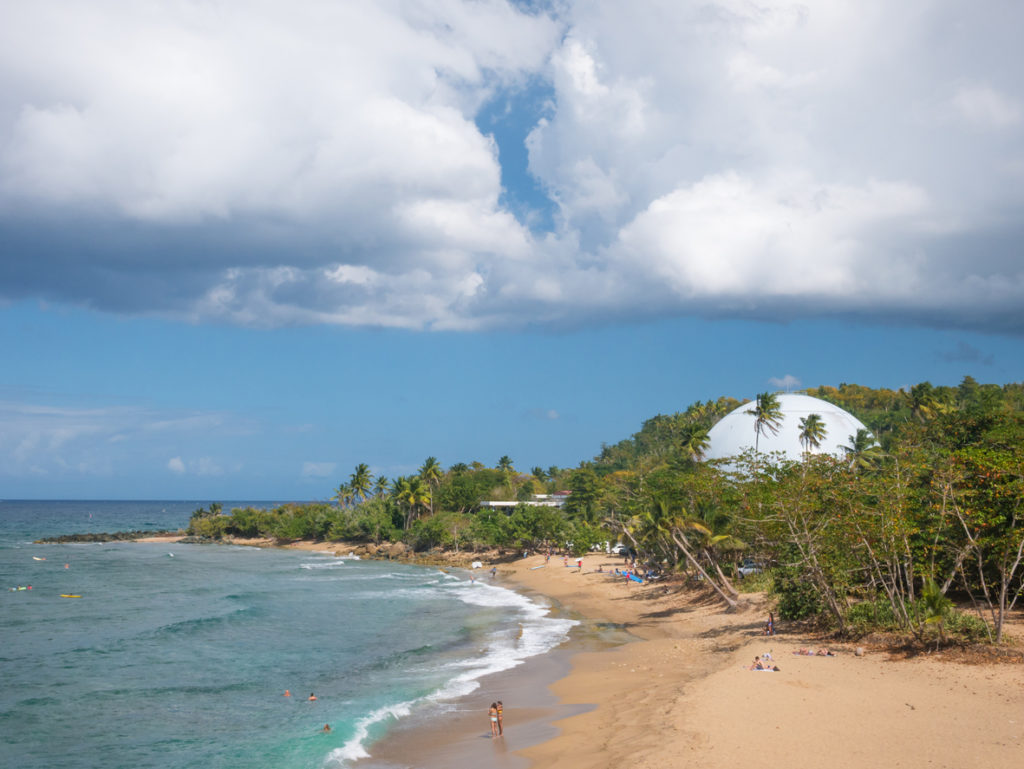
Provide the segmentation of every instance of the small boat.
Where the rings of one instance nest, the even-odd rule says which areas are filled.
[[[60,597],[65,598],[81,598],[82,596],[78,594],[60,594]]]
[[[41,557],[33,556],[33,560],[40,561],[45,561],[46,559],[45,557]]]

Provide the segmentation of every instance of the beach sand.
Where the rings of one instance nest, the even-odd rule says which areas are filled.
[[[643,640],[614,649],[576,655],[570,675],[554,684],[553,691],[564,703],[591,703],[595,709],[557,722],[562,732],[557,738],[522,751],[535,767],[660,769],[697,764],[704,769],[733,769],[746,766],[826,767],[1019,767],[1024,733],[1024,666],[1017,664],[966,664],[948,660],[944,654],[921,654],[909,660],[873,650],[858,658],[850,645],[830,646],[838,657],[808,657],[791,654],[800,647],[822,647],[822,640],[787,634],[784,622],[775,637],[761,635],[766,614],[763,596],[744,597],[745,609],[727,614],[717,602],[693,595],[665,594],[657,584],[642,587],[592,571],[621,565],[615,557],[587,556],[582,575],[553,558],[545,569],[530,570],[544,560],[538,556],[516,563],[508,578],[554,598],[570,609],[622,623]],[[769,651],[781,672],[754,672],[747,669],[755,656]]]
[[[593,553],[585,558],[582,572],[553,556],[548,563],[538,555],[498,565],[498,583],[551,598],[561,610],[586,619],[572,641],[542,659],[482,680],[480,690],[443,713],[414,720],[372,748],[373,757],[357,764],[358,768],[476,769],[480,767],[558,769],[662,769],[694,765],[709,769],[783,765],[792,769],[903,767],[1005,769],[1020,766],[1024,739],[1024,665],[1011,663],[968,664],[952,651],[907,656],[871,648],[858,657],[853,644],[834,645],[794,632],[783,621],[772,638],[761,634],[768,608],[763,595],[743,595],[739,611],[726,612],[718,600],[696,589],[631,583],[612,574],[621,558]],[[507,735],[497,742],[487,736],[486,708],[493,698],[505,701]],[[780,672],[755,672],[747,669],[755,656],[769,651]],[[826,645],[838,654],[833,657],[797,656],[794,650]],[[1024,640],[1024,621],[1018,612],[1009,628],[1012,643]],[[610,623],[618,643],[594,642],[603,623]],[[344,546],[325,544],[301,548],[348,553]]]

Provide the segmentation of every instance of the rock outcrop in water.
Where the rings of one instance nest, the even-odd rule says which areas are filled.
[[[164,537],[179,536],[183,533],[178,530],[167,530],[149,531],[138,530],[134,531],[73,534],[63,535],[36,540],[35,544],[72,543],[96,543],[120,541],[129,541],[151,537]]]

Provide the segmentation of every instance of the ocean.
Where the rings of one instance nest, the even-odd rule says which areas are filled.
[[[465,572],[284,550],[206,545],[127,543],[36,545],[33,540],[58,534],[184,527],[198,502],[2,501],[0,515],[0,765],[21,769],[136,768],[344,769],[363,756],[398,718],[444,712],[456,699],[474,691],[484,675],[512,668],[563,643],[575,621],[550,615],[550,608],[480,576],[473,583]],[[225,509],[247,505],[270,507],[274,503],[225,502]]]

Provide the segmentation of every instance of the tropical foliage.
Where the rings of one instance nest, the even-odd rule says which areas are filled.
[[[901,392],[846,384],[806,391],[851,411],[869,427],[846,438],[845,457],[817,453],[826,428],[819,414],[809,414],[799,423],[804,455],[798,463],[759,453],[756,439],[777,430],[782,416],[777,395],[761,392],[748,410],[755,418],[755,451],[728,461],[703,461],[710,426],[741,403],[728,398],[694,404],[683,412],[650,418],[633,437],[602,447],[597,456],[570,469],[532,467],[529,473],[518,473],[507,455],[490,468],[479,462],[458,462],[444,470],[436,457],[428,457],[416,474],[387,481],[360,463],[333,496],[339,504],[286,505],[271,511],[238,508],[226,516],[217,508],[196,511],[189,531],[199,536],[341,539],[380,543],[401,540],[415,549],[442,547],[458,551],[497,547],[512,550],[552,547],[574,553],[610,542],[624,542],[645,568],[676,574],[708,589],[725,605],[737,605],[742,561],[755,563],[776,593],[782,618],[817,620],[850,634],[871,627],[889,627],[940,644],[948,635],[983,635],[1001,641],[1006,617],[1024,590],[1024,385],[984,385],[966,376],[959,387],[935,387],[925,382]],[[535,494],[568,493],[564,508],[540,506]],[[507,507],[483,506],[483,500],[507,501]]]

